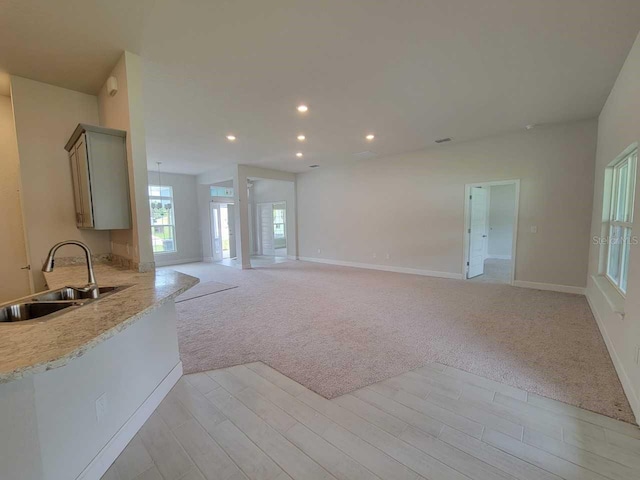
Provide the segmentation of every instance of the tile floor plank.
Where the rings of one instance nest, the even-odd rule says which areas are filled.
[[[181,378],[101,480],[504,480],[623,480],[640,478],[640,428],[505,385],[442,364],[430,364],[328,401],[261,362],[189,375]]]
[[[556,413],[577,418],[626,435],[640,440],[640,427],[624,422],[571,405],[552,399],[530,393],[527,402],[538,407],[550,410]]]
[[[494,466],[520,480],[561,480],[558,476],[520,459],[488,444],[463,433],[450,427],[445,426],[439,437],[443,441],[489,464]]]
[[[329,401],[309,390],[297,397],[310,406],[372,445],[426,478],[449,479],[460,480],[466,478],[461,473],[403,441],[389,434],[336,404]]]
[[[285,433],[287,431],[298,422],[292,417],[284,411],[268,400],[263,397],[250,387],[249,387],[234,396],[267,423],[281,433]]]
[[[182,447],[178,442],[160,416],[154,412],[141,429],[140,432],[140,437],[149,454],[153,460],[155,465],[165,480],[177,480],[191,469],[194,465]]]
[[[395,390],[381,383],[372,385],[367,388],[375,392],[421,413],[427,416],[435,419],[445,424],[453,427],[476,438],[480,438],[484,427],[481,423],[477,422],[459,414],[406,392],[402,390]]]
[[[195,373],[183,376],[185,379],[201,393],[206,395],[208,393],[220,387],[220,385],[208,375],[203,372]]]
[[[336,480],[333,476],[275,430],[226,390],[220,389],[211,392],[207,396],[237,427],[288,474],[295,480]]]
[[[439,460],[443,463],[449,466],[475,480],[514,480],[512,476],[434,437],[419,431],[417,429],[409,428],[399,437],[403,440]]]
[[[486,429],[483,435],[483,441],[495,447],[543,469],[551,472],[567,480],[606,480],[603,476],[577,465],[530,445],[517,441],[510,437],[494,430]]]
[[[293,396],[295,396],[303,392],[306,388],[277,371],[271,367],[261,362],[255,362],[257,363],[247,364],[246,367],[252,370]]]
[[[524,433],[523,442],[533,446],[592,471],[596,472],[604,476],[613,480],[627,480],[634,477],[633,469],[608,459],[561,441],[558,441],[532,429],[527,428]]]
[[[527,400],[527,392],[512,386],[492,380],[449,366],[444,370],[444,374],[464,381],[473,385],[505,394],[517,399],[525,401]]]
[[[296,423],[293,427],[288,430],[285,434],[286,438],[340,480],[378,480],[379,478],[370,471],[321,437],[317,435],[300,423]]]
[[[132,480],[153,466],[154,462],[144,445],[140,437],[138,432],[113,464],[117,472],[120,480]]]
[[[227,454],[213,439],[195,419],[192,419],[182,425],[174,430],[174,434],[180,443],[192,460],[204,475],[207,480],[227,480],[235,475],[242,474],[240,470]]]
[[[353,392],[354,396],[390,414],[411,425],[425,432],[435,436],[439,435],[444,425],[443,423],[408,407],[407,407],[368,388],[364,388]]]
[[[213,428],[212,432],[209,432],[218,445],[220,445],[250,480],[273,480],[283,473],[283,470],[260,449],[239,429],[230,421],[230,420],[226,420]]]
[[[332,401],[362,418],[370,423],[395,436],[402,434],[408,427],[407,423],[364,401],[352,395],[347,394],[343,396],[335,398]]]

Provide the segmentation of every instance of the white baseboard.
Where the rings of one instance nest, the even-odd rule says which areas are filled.
[[[178,259],[162,259],[162,257],[156,256],[155,259],[155,266],[167,266],[183,264],[190,263],[201,262],[204,260],[203,257],[198,257]]]
[[[205,262],[209,263],[213,263],[215,261],[214,258],[209,256],[210,257],[203,257],[202,261]]]
[[[511,255],[503,255],[489,254],[485,257],[488,259],[493,259],[510,260],[512,259]]]
[[[297,260],[298,258],[297,256],[293,255],[287,255],[287,258],[290,260]]]
[[[576,294],[585,295],[586,287],[580,287],[565,285],[554,284],[534,282],[515,280],[512,286],[527,288],[550,291],[554,291],[564,293],[569,293]]]
[[[621,360],[607,332],[605,324],[588,294],[586,294],[587,301],[603,338],[621,383],[637,422],[640,422],[640,399],[636,394],[633,384],[628,376]]]
[[[359,263],[355,262],[307,257],[298,257],[299,260],[303,261],[326,264],[376,270],[400,273],[404,273],[425,276],[445,278],[456,279],[461,279],[463,278],[462,274],[457,273],[433,271],[402,267],[383,265]]]
[[[154,390],[144,402],[109,441],[77,478],[76,480],[99,480],[129,443],[165,397],[181,377],[183,373],[182,363],[180,361]]]

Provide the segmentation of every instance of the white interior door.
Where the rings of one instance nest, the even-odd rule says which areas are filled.
[[[469,243],[469,261],[467,278],[472,278],[483,274],[486,248],[488,216],[487,215],[487,188],[479,187],[471,187],[470,212]]]
[[[260,227],[259,229],[260,237],[260,244],[261,254],[275,256],[273,223],[273,204],[269,203],[258,204],[258,211]]]
[[[220,261],[223,259],[222,240],[221,221],[220,208],[220,204],[212,203],[210,204],[211,214],[211,227],[212,249],[213,261]]]

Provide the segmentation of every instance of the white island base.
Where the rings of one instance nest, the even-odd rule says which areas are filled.
[[[72,479],[97,480],[102,476],[181,376],[182,368],[178,353],[175,302],[171,299],[146,314],[127,328],[59,368],[30,375],[0,385],[0,478],[8,480],[68,480]]]

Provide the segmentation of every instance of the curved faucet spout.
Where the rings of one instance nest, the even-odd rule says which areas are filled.
[[[98,297],[98,288],[95,277],[93,267],[90,248],[85,243],[74,240],[67,240],[56,244],[51,248],[45,261],[42,268],[42,272],[51,272],[54,268],[54,258],[57,251],[60,247],[67,245],[75,245],[83,249],[85,253],[88,275],[88,283],[84,290],[92,292],[93,299]]]

